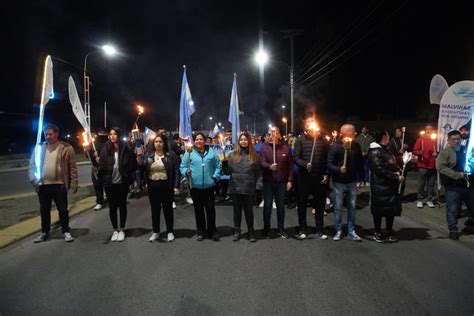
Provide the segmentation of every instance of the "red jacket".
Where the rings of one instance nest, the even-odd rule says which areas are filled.
[[[436,169],[436,156],[433,156],[433,153],[436,153],[436,143],[429,138],[425,137],[419,137],[416,142],[413,148],[413,154],[418,156],[417,167],[420,168],[433,170]],[[423,157],[422,154],[422,142],[423,144]]]
[[[263,182],[293,182],[293,160],[289,145],[284,144],[276,144],[276,155],[277,171],[274,172],[270,170],[270,166],[273,162],[273,144],[265,143],[262,147],[260,154],[260,163],[263,170]]]

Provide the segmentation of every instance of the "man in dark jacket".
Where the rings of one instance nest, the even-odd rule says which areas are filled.
[[[346,124],[341,127],[341,139],[336,142],[330,147],[328,155],[328,170],[332,176],[335,201],[334,209],[336,234],[332,239],[338,241],[342,239],[342,211],[344,196],[346,195],[348,218],[348,234],[351,239],[355,241],[361,241],[361,238],[355,233],[356,201],[357,195],[356,182],[358,176],[363,178],[365,172],[361,149],[360,145],[354,140],[355,134],[355,129],[353,125]],[[344,160],[346,160],[346,164],[344,166]],[[343,148],[347,145],[347,149]]]
[[[309,195],[313,195],[313,207],[316,211],[315,217],[316,219],[316,233],[320,239],[327,239],[327,235],[323,233],[324,221],[324,213],[326,198],[328,178],[327,167],[327,158],[329,146],[327,141],[320,134],[315,127],[315,123],[313,119],[307,119],[305,123],[305,133],[296,139],[295,146],[295,163],[299,166],[297,179],[299,191],[298,194],[298,211],[299,229],[297,237],[300,239],[306,239],[306,225],[307,227],[306,214],[307,204]],[[314,154],[313,151],[313,144],[314,146]]]
[[[263,172],[264,210],[263,214],[264,220],[264,229],[262,235],[263,238],[267,238],[270,228],[270,223],[273,199],[275,198],[277,209],[277,232],[281,238],[289,238],[284,229],[285,205],[284,206],[285,190],[290,190],[292,186],[293,176],[292,166],[293,162],[291,151],[287,144],[280,144],[281,135],[278,127],[272,127],[267,134],[267,141],[263,146],[260,152],[260,161]]]

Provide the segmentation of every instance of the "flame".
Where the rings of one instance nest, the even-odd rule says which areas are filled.
[[[432,140],[436,140],[437,138],[437,134],[436,133],[432,133],[430,136],[430,137]]]
[[[86,130],[84,130],[84,132],[82,134],[83,143],[82,144],[84,147],[89,145],[90,141],[89,143],[89,139],[88,134]]]
[[[135,106],[137,107],[138,114],[140,115],[144,113],[144,107],[140,105]]]
[[[344,140],[344,142],[352,142],[352,138],[348,137],[346,137],[342,140]]]
[[[286,124],[287,123],[287,119],[288,118],[284,117],[282,118],[282,122]]]
[[[420,131],[420,134],[419,132],[420,136],[425,136],[426,132],[423,130],[424,131]]]
[[[325,137],[327,141],[330,141],[331,139],[332,138],[328,135],[325,136]]]

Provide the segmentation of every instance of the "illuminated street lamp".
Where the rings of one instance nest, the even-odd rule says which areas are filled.
[[[109,56],[113,56],[117,54],[117,50],[111,45],[107,44],[102,46],[101,49],[92,51],[86,54],[84,61],[84,73],[83,77],[84,81],[84,110],[86,115],[86,119],[89,126],[91,126],[90,121],[90,78],[88,74],[87,73],[87,60],[89,55],[98,52],[102,52],[106,55]]]

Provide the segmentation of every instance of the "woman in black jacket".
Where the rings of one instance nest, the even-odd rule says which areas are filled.
[[[179,194],[178,188],[179,160],[175,153],[171,150],[169,150],[166,135],[158,134],[153,141],[154,152],[150,153],[146,159],[146,177],[148,185],[148,192],[151,209],[153,232],[149,240],[151,243],[159,238],[160,226],[160,215],[162,206],[165,219],[167,231],[167,238],[168,242],[172,242],[175,238],[173,230],[173,194]]]
[[[136,156],[127,143],[121,141],[122,134],[121,129],[117,127],[112,127],[109,132],[109,140],[100,153],[98,172],[99,177],[104,187],[109,205],[109,213],[114,231],[110,241],[123,241],[125,238],[124,228],[126,223],[127,213],[127,209],[126,202],[129,186],[132,182],[132,174],[135,170],[137,165]],[[120,209],[120,228],[118,227],[117,218],[117,210]]]
[[[401,172],[396,160],[395,156],[388,152],[387,146],[390,140],[390,136],[386,130],[379,130],[374,133],[375,142],[371,143],[368,156],[369,162],[369,166],[371,173],[370,179],[371,187],[371,211],[373,218],[375,229],[373,239],[378,242],[398,242],[397,238],[393,235],[393,230],[394,216],[401,216],[401,199],[398,190],[399,184],[404,181],[404,177],[400,174]],[[383,216],[386,218],[386,235],[382,235],[381,224]]]
[[[238,142],[228,160],[224,164],[224,172],[231,175],[229,183],[229,192],[232,196],[234,215],[234,232],[233,241],[239,241],[241,234],[241,229],[242,209],[244,209],[245,217],[248,229],[248,237],[251,242],[255,242],[253,206],[257,187],[257,182],[261,182],[261,172],[257,154],[251,140],[251,136],[247,133],[242,133],[239,138]]]

